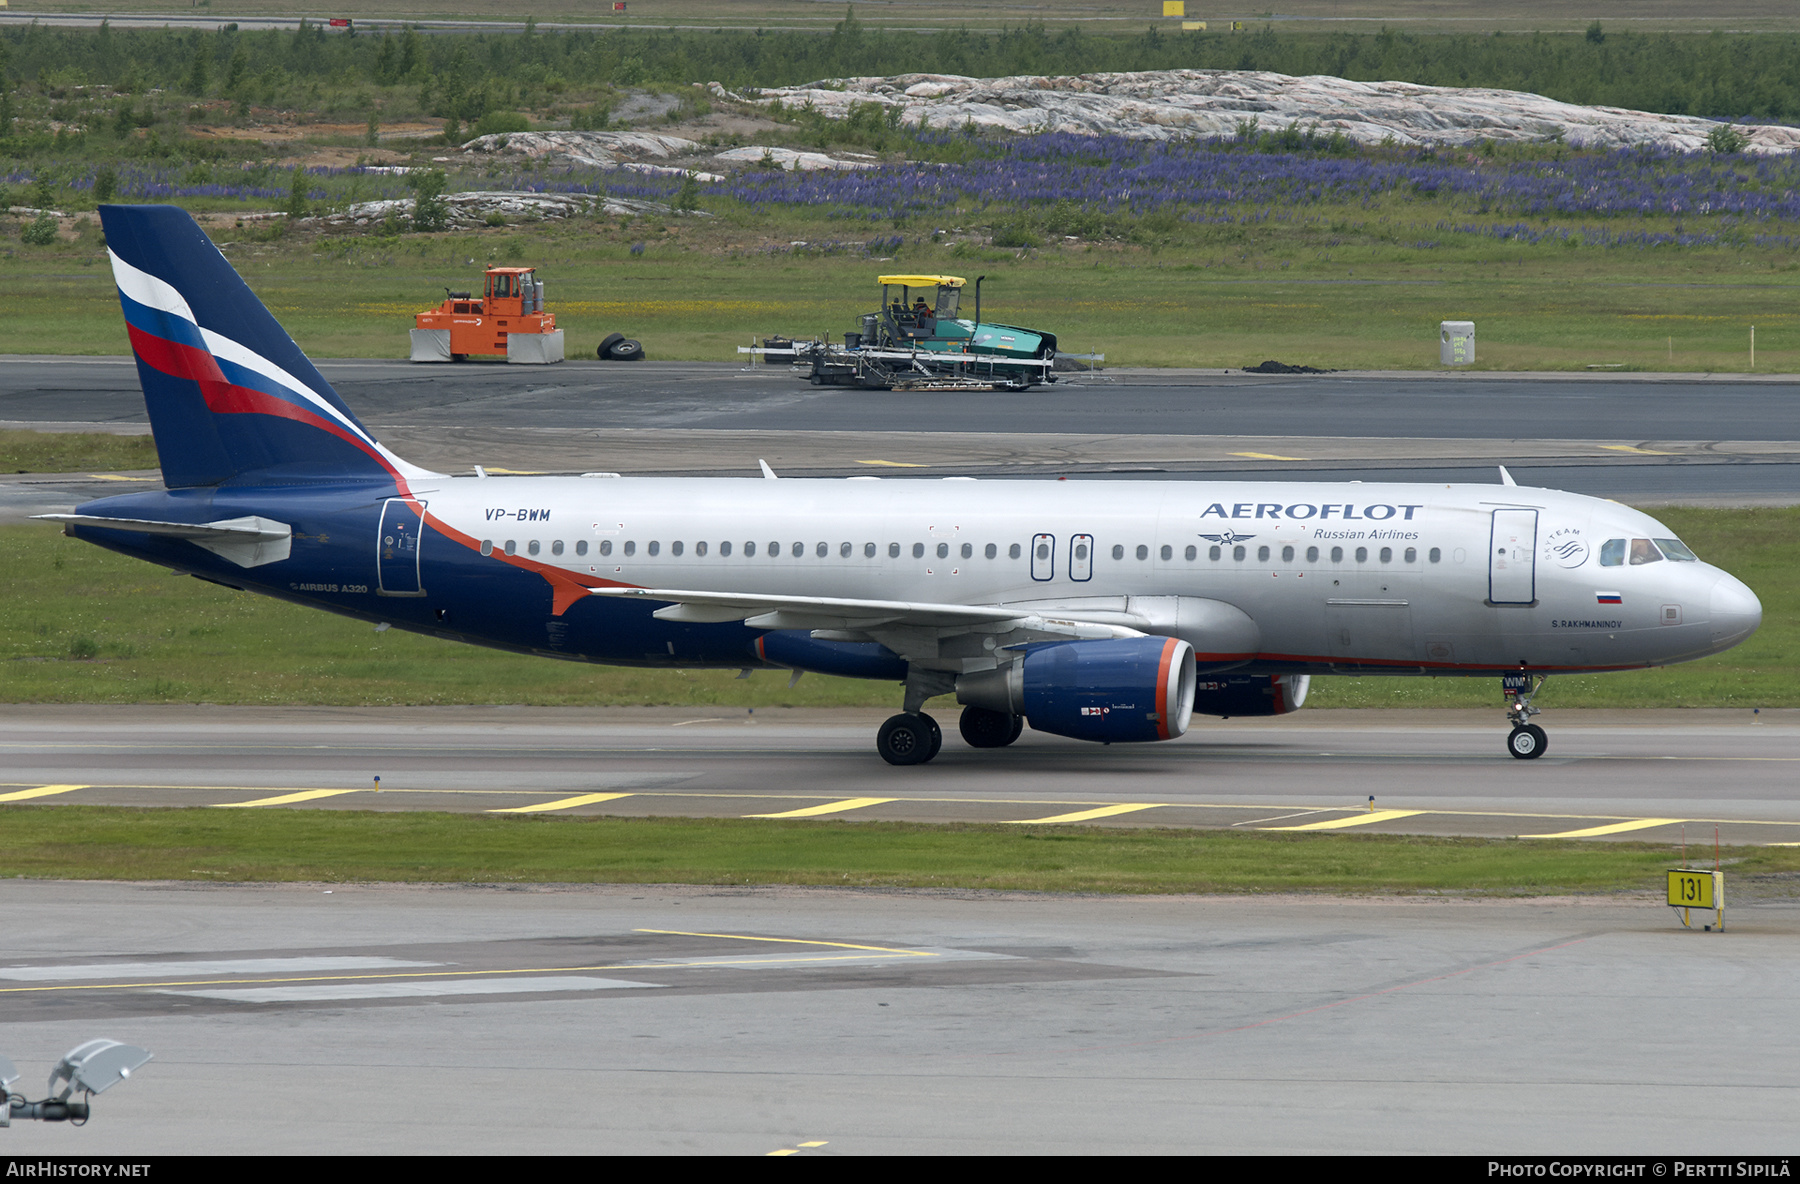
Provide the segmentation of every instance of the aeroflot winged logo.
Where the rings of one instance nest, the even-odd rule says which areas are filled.
[[[1232,545],[1258,536],[1251,534],[1240,534],[1228,529],[1218,534],[1209,534],[1203,533],[1198,536],[1209,541],[1224,545]]]

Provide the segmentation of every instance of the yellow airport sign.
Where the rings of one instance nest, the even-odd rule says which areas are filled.
[[[1180,18],[1185,16],[1185,0],[1163,0],[1162,15],[1166,18]]]
[[[1667,902],[1671,907],[1709,909],[1719,909],[1722,904],[1722,874],[1710,871],[1672,870],[1667,873]]]

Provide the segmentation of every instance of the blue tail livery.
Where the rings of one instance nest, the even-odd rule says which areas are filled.
[[[968,746],[1001,749],[1032,729],[1099,743],[1176,740],[1196,715],[1283,715],[1302,707],[1312,674],[1502,677],[1513,758],[1538,757],[1548,742],[1530,700],[1546,675],[1663,665],[1723,651],[1758,628],[1762,606],[1749,587],[1700,559],[1654,518],[1610,501],[1515,485],[1204,481],[1105,482],[780,479],[765,464],[763,478],[454,477],[411,466],[381,447],[186,214],[172,207],[102,206],[101,214],[167,488],[102,499],[50,518],[72,536],[217,583],[436,636],[569,660],[633,666],[787,669],[902,683],[901,711],[880,727],[875,748],[892,765],[919,765],[938,755],[943,733],[922,708],[930,697],[954,694]]]

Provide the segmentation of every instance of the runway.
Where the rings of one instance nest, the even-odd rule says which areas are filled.
[[[1292,1153],[1786,1156],[1800,1075],[1800,908],[1776,901],[1734,908],[1724,934],[1682,929],[1656,899],[1444,901],[1423,899],[1067,897],[985,893],[647,887],[447,888],[339,885],[79,884],[4,880],[0,892],[10,922],[0,988],[6,1047],[35,1098],[47,1065],[76,1042],[103,1035],[148,1047],[156,1058],[100,1098],[85,1128],[18,1123],[4,1135],[8,1154],[683,1154],[735,1155]]]
[[[1791,792],[1800,763],[1800,711],[1546,711],[1550,751],[1528,765],[1505,755],[1502,713],[1434,710],[1330,711],[1260,720],[1199,720],[1181,740],[1150,745],[1095,746],[1029,731],[1009,750],[971,750],[955,733],[956,708],[937,709],[946,737],[942,753],[928,766],[891,768],[873,752],[873,731],[886,712],[817,709],[745,711],[672,709],[54,707],[0,706],[1,803],[321,809],[1030,824],[1241,828],[1285,832],[1384,833],[1711,842],[1716,831],[1725,844],[1800,843],[1800,805]]]
[[[614,365],[577,361],[547,369],[501,366],[421,367],[382,361],[325,361],[320,368],[385,444],[413,461],[451,473],[604,471],[646,475],[757,475],[761,459],[788,476],[978,477],[982,478],[1370,480],[1494,483],[1503,464],[1519,482],[1655,507],[1670,504],[1731,506],[1800,504],[1800,443],[1792,426],[1793,381],[1742,376],[1336,375],[1290,377],[1147,371],[1088,376],[1029,393],[894,393],[811,388],[780,369],[692,363]],[[149,425],[129,359],[13,357],[0,366],[0,427],[142,433]],[[16,475],[0,481],[0,521],[18,521],[133,488],[155,488],[157,473]]]

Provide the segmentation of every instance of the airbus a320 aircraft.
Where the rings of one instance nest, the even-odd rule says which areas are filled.
[[[1655,519],[1616,503],[1549,490],[1496,485],[816,479],[689,479],[449,476],[413,466],[384,448],[356,418],[188,215],[174,206],[101,206],[101,216],[167,489],[94,500],[56,519],[69,535],[217,583],[436,636],[572,660],[633,666],[783,668],[904,683],[902,711],[881,725],[876,750],[893,765],[926,763],[940,750],[941,730],[921,709],[929,697],[955,693],[963,738],[976,748],[1010,745],[1023,727],[1103,743],[1179,738],[1195,711],[1224,717],[1287,714],[1303,705],[1311,674],[1503,677],[1513,757],[1536,758],[1547,746],[1530,700],[1545,675],[1648,667],[1698,658],[1737,645],[1760,625],[1761,605],[1748,586],[1697,557]]]

